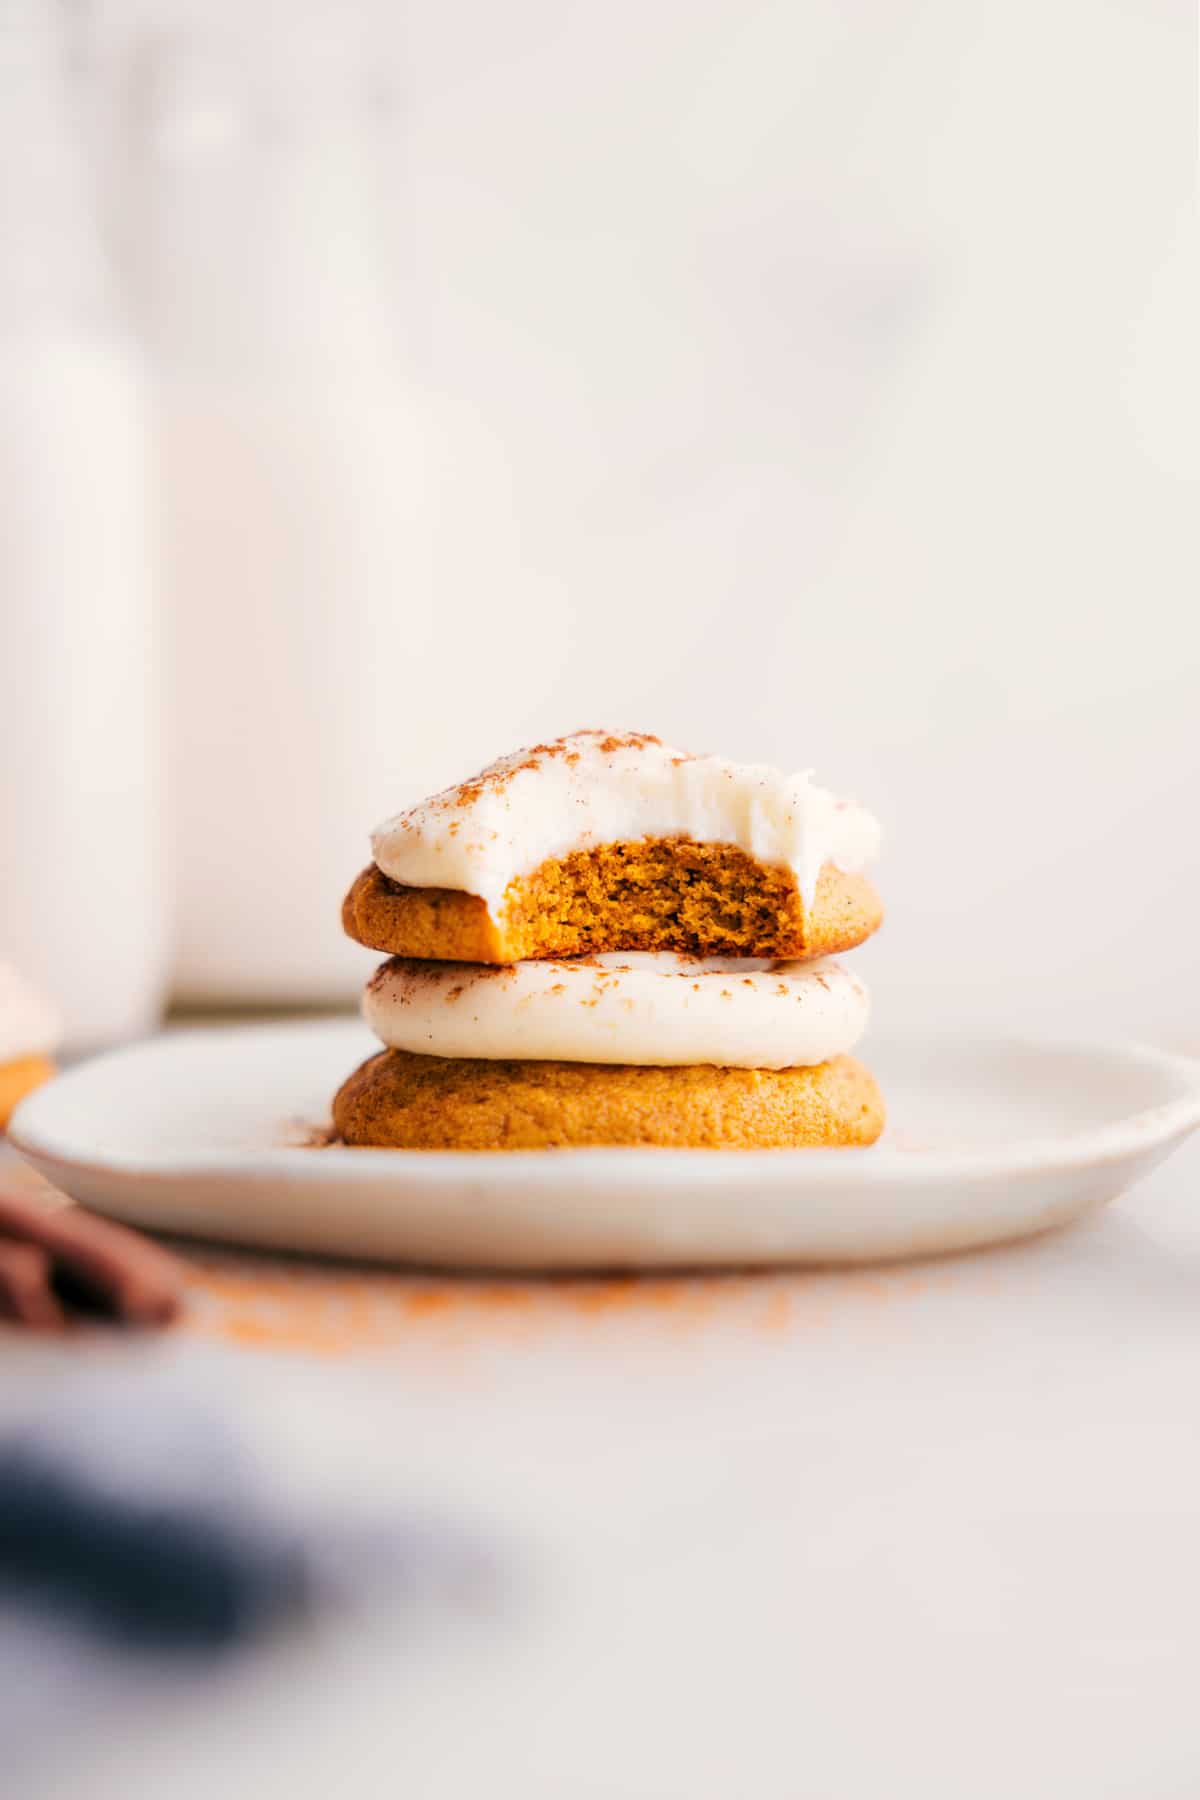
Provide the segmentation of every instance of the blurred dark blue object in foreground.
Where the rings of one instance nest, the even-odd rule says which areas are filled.
[[[36,1415],[0,1440],[0,1607],[33,1605],[54,1620],[79,1626],[129,1650],[173,1648],[213,1654],[249,1641],[271,1627],[338,1610],[381,1604],[413,1618],[431,1608],[473,1611],[497,1598],[497,1565],[490,1552],[450,1520],[423,1518],[407,1509],[375,1520],[322,1515],[282,1494],[261,1463],[248,1454],[221,1399],[227,1372],[200,1356],[165,1379],[148,1371],[84,1371],[46,1395]]]
[[[91,1482],[84,1470],[48,1457],[37,1445],[19,1441],[0,1446],[0,1587],[66,1611],[133,1644],[219,1649],[308,1606],[313,1592],[302,1543],[277,1527],[240,1515],[234,1507],[219,1509],[172,1497],[131,1498]]]

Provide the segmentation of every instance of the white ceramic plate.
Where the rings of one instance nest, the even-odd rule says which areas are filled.
[[[569,1269],[862,1261],[945,1251],[1011,1239],[1065,1222],[1115,1197],[1148,1171],[1200,1121],[1200,1064],[1141,1047],[965,1041],[867,1048],[887,1097],[891,1122],[883,1142],[869,1150],[729,1152],[615,1149],[471,1154],[306,1147],[341,1079],[376,1046],[360,1024],[338,1021],[183,1033],[110,1054],[63,1075],[22,1103],[9,1129],[12,1141],[53,1183],[97,1210],[149,1228],[257,1245],[358,1257],[480,1268]]]

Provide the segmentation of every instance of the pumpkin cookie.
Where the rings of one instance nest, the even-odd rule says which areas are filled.
[[[0,1132],[4,1129],[18,1102],[55,1073],[51,1055],[58,1042],[58,1025],[53,1011],[39,994],[9,965],[0,963]]]
[[[373,865],[361,872],[345,898],[342,917],[347,934],[367,947],[395,955],[494,964],[630,950],[785,958],[815,958],[844,952],[865,941],[882,923],[882,902],[865,876],[827,864],[820,873],[811,907],[805,908],[793,872],[760,866],[738,849],[678,839],[617,843],[548,860],[530,875],[512,879],[494,915],[483,897],[456,890],[402,886]]]
[[[18,1102],[50,1078],[55,1072],[55,1066],[49,1058],[44,1056],[31,1056],[0,1064],[0,1131],[4,1130]]]
[[[840,1056],[815,1066],[778,1070],[724,1068],[702,1065],[664,1067],[434,1057],[387,1049],[362,1064],[343,1085],[333,1103],[334,1126],[345,1144],[403,1149],[495,1151],[607,1146],[737,1149],[862,1146],[874,1142],[884,1127],[884,1103],[872,1075],[852,1057]]]
[[[492,963],[630,950],[800,959],[840,953],[865,940],[882,922],[882,904],[861,870],[876,852],[879,827],[867,811],[814,785],[809,776],[674,750],[649,735],[587,731],[501,759],[475,777],[385,822],[372,836],[374,863],[358,876],[343,905],[347,933],[370,948],[404,956]]]

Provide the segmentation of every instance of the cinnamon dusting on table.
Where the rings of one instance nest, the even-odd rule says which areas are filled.
[[[185,1329],[193,1336],[224,1341],[250,1351],[293,1351],[338,1361],[399,1349],[432,1354],[447,1384],[478,1383],[498,1347],[518,1348],[535,1358],[569,1332],[579,1345],[621,1341],[631,1325],[649,1332],[657,1346],[708,1339],[715,1345],[772,1343],[838,1331],[850,1320],[864,1328],[892,1311],[906,1319],[929,1295],[963,1279],[962,1262],[944,1266],[892,1265],[885,1269],[676,1275],[466,1276],[420,1273],[361,1264],[334,1264],[267,1254],[189,1246],[187,1274],[190,1303]]]

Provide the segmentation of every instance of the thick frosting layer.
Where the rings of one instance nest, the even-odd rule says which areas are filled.
[[[479,775],[388,820],[371,835],[375,862],[384,874],[405,885],[455,889],[482,896],[494,914],[511,879],[532,872],[545,860],[606,843],[666,837],[732,845],[765,864],[792,868],[805,903],[811,903],[820,869],[827,862],[855,873],[877,854],[880,828],[871,813],[814,785],[807,770],[790,776],[766,765],[743,765],[675,750],[649,735],[586,731],[497,760]]]
[[[362,1012],[371,1029],[388,1047],[441,1056],[655,1065],[712,1065],[774,1069],[820,1063],[852,1049],[866,1026],[869,1004],[864,985],[836,961],[801,962],[620,952],[588,959],[525,962],[500,966],[394,959],[382,965],[366,988]]]
[[[13,1062],[29,1056],[49,1054],[57,1047],[60,1035],[59,1021],[53,1007],[10,965],[0,962],[0,1063]]]

